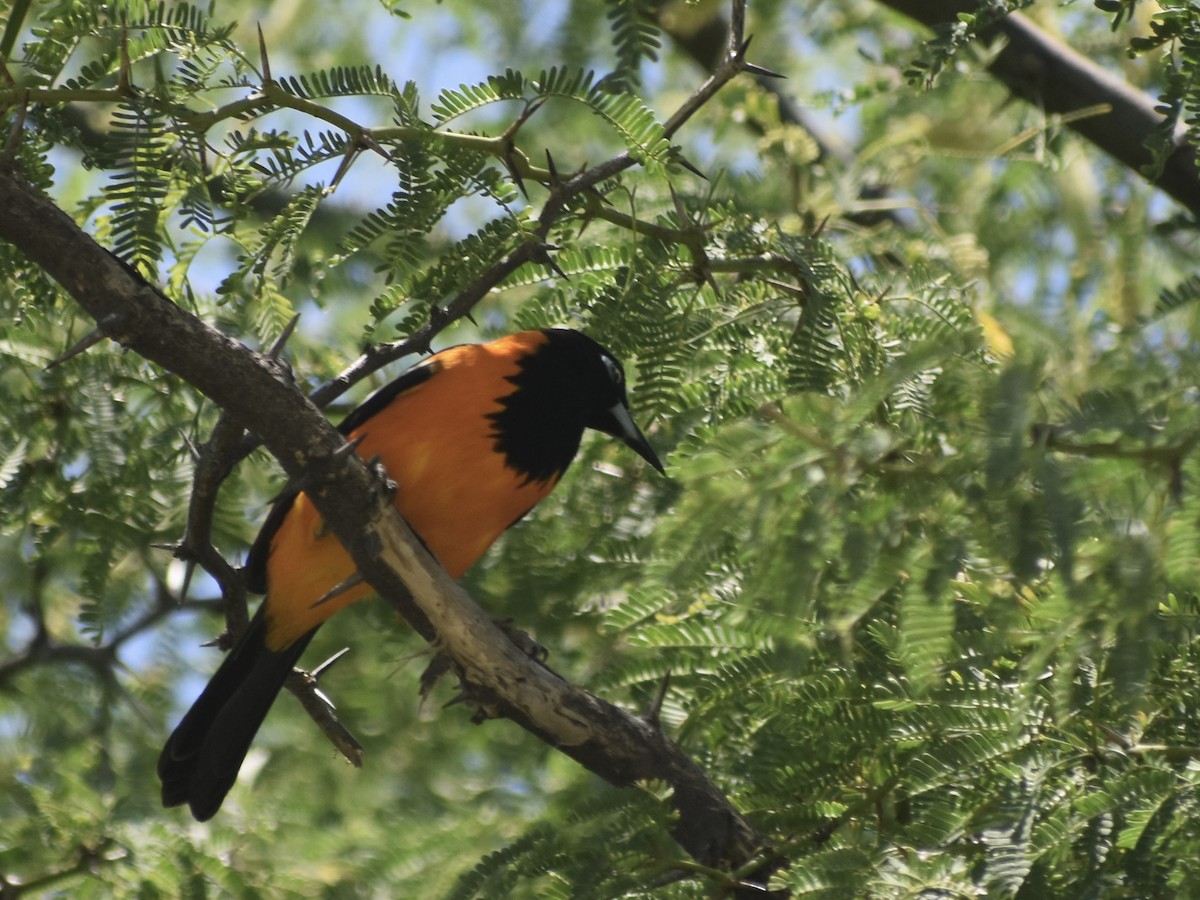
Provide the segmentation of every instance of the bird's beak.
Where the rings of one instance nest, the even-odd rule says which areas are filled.
[[[650,464],[661,474],[665,474],[664,468],[650,444],[633,420],[627,407],[624,403],[618,403],[608,410],[608,417],[612,427],[600,429],[622,441]]]

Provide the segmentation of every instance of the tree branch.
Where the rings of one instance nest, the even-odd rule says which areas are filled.
[[[99,645],[60,642],[49,633],[35,597],[31,613],[36,619],[36,633],[22,649],[0,662],[0,689],[21,673],[38,665],[65,663],[88,665],[100,678],[111,678],[114,666],[118,664],[118,652],[123,645],[152,627],[164,618],[176,612],[184,605],[159,583],[154,605],[104,643]],[[208,601],[194,601],[186,604],[187,608],[207,608],[216,604]]]
[[[1156,162],[1149,148],[1165,121],[1154,100],[1043,31],[1019,13],[1011,13],[980,32],[979,37],[985,41],[1003,40],[1004,45],[987,69],[1018,96],[1054,115],[1068,115],[1083,109],[1102,106],[1109,110],[1106,114],[1073,119],[1067,126],[1139,174]],[[1197,169],[1196,148],[1175,135],[1175,148],[1151,182],[1195,214],[1200,214],[1200,174]],[[954,22],[959,13],[979,13],[985,5],[977,0],[881,0],[884,4],[933,29]]]

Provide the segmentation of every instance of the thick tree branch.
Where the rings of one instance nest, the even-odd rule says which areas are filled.
[[[311,497],[364,576],[424,636],[450,657],[495,714],[507,716],[616,786],[650,779],[665,781],[674,787],[673,803],[680,815],[675,835],[685,849],[704,865],[739,868],[755,860],[765,842],[689,758],[655,726],[568,684],[521,652],[425,552],[368,470],[354,454],[337,454],[343,438],[270,360],[215,330],[174,304],[80,230],[70,218],[16,173],[0,170],[0,234],[59,282],[95,320],[108,322],[112,338],[196,386],[260,439],[291,476],[312,478]]]
[[[1109,107],[1109,113],[1072,119],[1067,125],[1111,156],[1139,173],[1155,162],[1148,146],[1165,123],[1154,100],[1061,42],[1041,31],[1027,18],[1014,12],[981,31],[980,36],[985,41],[1003,40],[1004,46],[989,64],[989,71],[1016,95],[1054,115],[1066,115],[1094,107]],[[1176,135],[1175,148],[1152,183],[1193,212],[1200,215],[1200,175],[1196,163],[1196,148]],[[881,0],[884,4],[932,28],[955,22],[959,13],[979,13],[985,5],[977,0]]]

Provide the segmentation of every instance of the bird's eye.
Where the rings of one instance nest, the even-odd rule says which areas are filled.
[[[619,363],[611,357],[606,355],[602,355],[601,360],[610,378],[614,384],[619,385],[623,384],[623,372]]]

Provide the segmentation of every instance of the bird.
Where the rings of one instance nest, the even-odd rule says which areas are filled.
[[[661,474],[664,466],[631,416],[623,367],[613,354],[582,332],[562,327],[516,332],[488,343],[459,345],[441,351],[410,368],[347,415],[338,428],[364,460],[378,460],[395,486],[394,505],[451,578],[460,578],[504,532],[550,494],[576,455],[586,428],[620,439]],[[207,821],[218,812],[269,709],[321,623],[373,591],[366,582],[339,590],[357,571],[354,564],[304,491],[285,491],[274,504],[248,554],[245,569],[248,590],[265,595],[254,616],[164,746],[157,765],[165,808],[186,804],[197,821]]]

